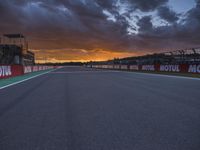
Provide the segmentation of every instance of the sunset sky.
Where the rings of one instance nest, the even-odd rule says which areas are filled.
[[[21,33],[28,37],[29,44],[29,48],[35,52],[36,56],[37,62],[41,62],[44,60],[54,62],[77,61],[104,60],[123,57],[142,55],[148,53],[158,52],[196,47],[200,47],[200,0],[0,0],[0,33]]]

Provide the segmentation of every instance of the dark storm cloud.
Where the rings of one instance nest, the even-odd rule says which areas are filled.
[[[116,0],[95,0],[97,1],[95,2],[103,8],[111,9],[115,6],[113,5],[118,1]]]
[[[42,0],[8,0],[10,1],[0,0],[0,19],[1,17],[0,30],[1,33],[17,33],[21,32],[27,35],[31,41],[30,45],[32,49],[57,49],[61,48],[84,49],[89,51],[93,49],[103,49],[113,51],[130,50],[128,51],[140,50],[157,49],[171,47],[177,47],[178,43],[184,43],[190,45],[198,43],[200,27],[200,13],[199,4],[188,12],[184,21],[178,23],[179,18],[176,12],[168,8],[167,3],[168,0],[124,0],[120,2],[129,4],[131,11],[138,9],[144,12],[155,11],[157,10],[161,19],[168,21],[172,25],[165,25],[157,27],[153,25],[152,18],[153,16],[138,17],[138,21],[136,24],[139,28],[138,33],[128,34],[127,29],[134,26],[127,21],[127,18],[132,19],[130,14],[122,15],[121,16],[116,4],[118,0],[48,0],[50,1]],[[107,9],[115,18],[115,21],[108,20],[108,16],[102,12]]]
[[[51,48],[58,48],[61,46],[65,47],[68,46],[74,48],[84,48],[88,49],[99,48],[113,47],[122,42],[115,42],[116,38],[122,39],[125,29],[123,29],[124,24],[120,22],[115,23],[107,21],[106,16],[102,12],[102,8],[98,5],[92,2],[92,0],[85,3],[81,0],[61,1],[51,1],[47,3],[43,1],[38,1],[11,1],[3,5],[2,7],[5,8],[5,12],[0,14],[6,14],[5,16],[1,15],[1,18],[6,20],[4,22],[14,25],[16,27],[14,29],[12,28],[11,32],[16,29],[16,33],[19,30],[26,33],[33,35],[35,38],[39,37],[39,45],[35,44],[37,48]],[[57,40],[56,44],[47,44],[49,40]],[[24,13],[26,13],[26,17],[24,21],[20,19]],[[9,31],[10,29],[5,28],[4,31]],[[26,27],[22,29],[18,27],[24,26]],[[27,9],[22,11],[20,8]],[[21,20],[21,21],[16,22],[16,20]],[[1,23],[2,26],[6,24]],[[107,43],[104,41],[111,41]]]
[[[150,11],[154,10],[160,6],[165,4],[169,1],[167,0],[128,0],[129,2],[133,4],[134,7],[141,10],[142,11]]]
[[[137,24],[139,27],[139,32],[142,34],[147,34],[152,31],[153,27],[153,25],[151,21],[151,16],[145,16],[139,20]]]
[[[167,6],[163,6],[159,8],[158,9],[158,15],[163,19],[170,23],[175,23],[179,18],[178,14],[172,10],[168,7]]]
[[[197,5],[199,6],[200,4],[200,0],[196,0]]]
[[[200,33],[200,7],[199,3],[200,1],[198,0],[197,3],[196,7],[192,9],[188,12],[187,17],[185,20],[185,24],[180,27],[183,27],[179,29],[183,29],[179,32],[180,36],[182,36],[183,36],[183,35],[191,38],[192,41],[190,42],[199,43]]]
[[[200,44],[199,40],[200,36],[200,6],[198,2],[195,8],[193,8],[186,13],[186,16],[184,20],[179,22],[180,23],[176,23],[169,25],[164,25],[157,27],[152,26],[152,17],[150,16],[145,16],[139,20],[138,24],[139,28],[138,41],[138,46],[144,45],[148,46],[145,48],[160,49],[165,49],[169,48],[170,49],[179,48],[183,48],[198,47]],[[162,18],[169,22],[171,21],[171,23],[176,22],[178,19],[174,16],[177,16],[173,13],[171,13],[175,15],[173,15],[166,17],[168,15],[164,15]]]

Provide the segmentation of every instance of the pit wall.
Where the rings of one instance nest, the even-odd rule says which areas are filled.
[[[133,71],[140,71],[163,72],[168,72],[183,73],[187,73],[200,74],[200,64],[196,64],[190,65],[186,64],[174,65],[165,65],[157,64],[155,65],[87,65],[87,67],[95,68],[100,69],[111,69]]]
[[[55,66],[30,66],[14,65],[0,65],[0,79],[2,79],[18,76],[23,75],[29,73],[40,71],[48,70],[51,69],[55,69],[59,67]]]

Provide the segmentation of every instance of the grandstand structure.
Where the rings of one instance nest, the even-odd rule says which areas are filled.
[[[20,34],[5,34],[0,37],[0,64],[11,65],[15,65],[13,64],[20,65],[34,65],[35,63],[35,58],[34,53],[28,50],[28,43],[24,35]]]
[[[107,61],[97,62],[91,62],[88,64],[111,65],[133,65],[149,65],[160,64],[164,65],[173,64],[200,64],[200,48],[190,48],[192,49],[187,49],[171,51],[167,52],[144,55],[144,56],[131,57],[119,59],[115,59]]]

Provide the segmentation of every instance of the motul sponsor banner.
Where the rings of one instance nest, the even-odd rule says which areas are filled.
[[[160,65],[160,69],[156,71],[166,72],[170,72],[185,73],[193,73],[197,74],[195,73],[200,73],[200,65],[198,64],[191,65],[185,64],[182,64],[178,65]]]
[[[57,68],[58,67],[50,66],[30,66],[14,65],[0,65],[0,79],[12,77],[18,76],[29,73],[39,71],[51,69]]]
[[[12,76],[11,66],[0,66],[0,78],[5,78],[11,76]]]
[[[155,65],[142,65],[142,71],[155,71]]]
[[[24,66],[24,73],[26,74],[27,73],[31,73],[32,71],[32,66]]]
[[[124,70],[128,70],[128,65],[121,65],[121,69]]]
[[[160,65],[160,70],[158,71],[165,72],[180,72],[180,65]]]
[[[33,73],[34,72],[40,71],[38,69],[38,66],[33,66],[32,69]]]
[[[189,67],[188,72],[191,73],[200,73],[200,65],[189,65]]]
[[[120,69],[120,65],[114,65],[114,69]]]
[[[130,65],[129,69],[130,67],[130,70],[139,70],[139,65]]]
[[[196,64],[192,65],[185,64],[173,65],[175,64],[163,65],[158,64],[154,65],[95,65],[91,66],[94,68],[111,69],[115,69],[128,70],[145,71],[152,71],[169,72],[186,73],[196,73],[200,74],[200,64]]]
[[[109,65],[96,65],[96,67],[99,66],[98,68],[102,68],[107,69],[109,68],[107,66]]]
[[[24,74],[23,73],[23,67],[19,65],[0,65],[0,79],[5,78],[13,77],[16,76]]]
[[[50,69],[54,69],[56,67],[52,66],[24,66],[24,74],[30,73],[33,72],[41,71]]]
[[[108,69],[113,69],[113,65],[108,65]]]

